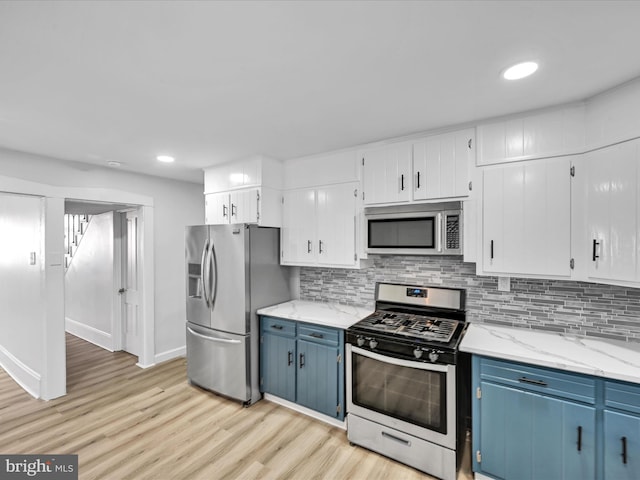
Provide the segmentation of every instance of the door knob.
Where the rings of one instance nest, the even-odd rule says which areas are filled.
[[[118,291],[119,294],[121,294],[125,293],[126,289],[124,288],[120,288]]]

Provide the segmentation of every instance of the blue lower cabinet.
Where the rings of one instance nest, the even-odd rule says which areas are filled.
[[[296,342],[295,338],[290,338],[268,333],[263,333],[261,339],[261,359],[260,368],[261,388],[263,392],[269,393],[290,401],[295,401],[296,393]]]
[[[502,479],[577,479],[595,479],[595,427],[596,423],[595,408],[489,383],[481,383],[482,396],[479,421],[480,431],[480,444],[477,449],[481,453],[478,471]]]
[[[332,347],[303,340],[298,340],[298,347],[297,403],[330,416],[337,416],[340,412],[338,393],[338,367],[342,366],[337,360],[339,353],[336,347]]]
[[[344,330],[270,317],[261,317],[260,385],[262,391],[284,399],[340,420],[344,419],[344,336]]]
[[[500,385],[495,372],[491,372],[491,381],[482,381],[483,366],[480,359],[474,358],[474,379],[475,393],[473,409],[473,433],[474,471],[496,479],[539,480],[580,480],[596,478],[596,442],[597,426],[595,405],[580,404],[574,401],[541,394],[528,388],[531,384],[538,390],[543,383],[528,372],[518,372],[517,378],[536,382],[529,383],[522,388],[512,387],[510,379],[508,385]]]
[[[640,415],[624,413],[604,409],[604,476],[606,480],[637,480],[640,476]]]

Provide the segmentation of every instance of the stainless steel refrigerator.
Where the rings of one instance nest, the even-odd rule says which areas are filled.
[[[202,225],[186,227],[186,268],[187,284],[186,307],[187,321],[186,328],[187,376],[191,383],[249,405],[260,399],[259,382],[259,328],[256,310],[263,307],[287,301],[290,297],[288,268],[279,266],[279,229],[258,227],[254,225]]]

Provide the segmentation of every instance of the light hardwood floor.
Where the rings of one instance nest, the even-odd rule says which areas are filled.
[[[186,360],[179,358],[142,371],[135,364],[135,357],[122,352],[111,353],[67,334],[67,396],[48,402],[32,399],[0,368],[0,454],[79,454],[79,479],[151,479],[155,480],[200,479],[424,479],[432,478],[413,469],[361,448],[350,446],[344,431],[264,400],[248,408],[189,385],[186,379]],[[470,478],[468,468],[458,478]]]

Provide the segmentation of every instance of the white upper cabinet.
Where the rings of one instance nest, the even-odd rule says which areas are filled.
[[[466,197],[469,193],[470,168],[475,162],[474,141],[475,134],[473,129],[466,130],[431,136],[413,143],[413,200],[427,200]]]
[[[486,168],[483,172],[483,195],[482,264],[478,266],[479,273],[506,275],[525,275],[559,277],[571,277],[571,245],[571,164],[569,158],[555,158]]]
[[[281,162],[261,155],[257,155],[246,159],[236,161],[213,166],[204,170],[204,193],[206,194],[245,188],[262,186],[277,189],[282,189],[282,179],[283,175]]]
[[[477,128],[478,151],[477,156],[477,165],[483,165],[538,158],[557,156],[583,152],[585,147],[585,105],[579,104],[558,109],[532,113],[524,116],[480,124]]]
[[[284,192],[283,209],[283,223],[281,231],[281,264],[286,265],[317,265],[335,267],[354,267],[359,266],[356,241],[357,211],[357,183],[347,183],[313,188],[291,190]]]
[[[281,223],[281,205],[282,165],[279,161],[262,156],[255,156],[247,159],[215,166],[205,169],[205,224],[220,224],[253,223],[263,226],[279,227]]]
[[[586,214],[588,247],[587,252],[587,279],[595,281],[601,280],[624,283],[636,283],[640,281],[638,259],[638,250],[640,203],[639,204],[640,167],[639,140],[634,140],[591,152],[587,155],[587,207]]]
[[[398,143],[374,149],[362,151],[364,204],[369,205],[409,202],[412,198],[412,143]]]

